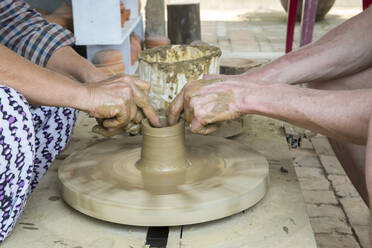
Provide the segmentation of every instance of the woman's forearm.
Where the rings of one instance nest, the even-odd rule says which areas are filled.
[[[83,110],[88,109],[88,103],[85,103],[88,93],[85,87],[80,83],[53,71],[43,68],[32,63],[18,55],[4,46],[0,45],[0,84],[11,87],[22,93],[31,104],[66,107],[71,107]]]
[[[320,81],[334,79],[346,75],[350,75],[369,67],[372,66],[372,8],[371,8],[354,17],[332,30],[319,40],[311,44],[296,51],[290,53],[258,69],[253,75],[265,81],[292,84],[315,81]],[[251,75],[248,72],[247,76]]]
[[[104,80],[108,77],[107,76],[86,59],[82,57],[78,54],[69,46],[64,46],[66,47],[61,48],[54,52],[50,59],[48,61],[46,68],[50,69],[57,72],[70,75],[76,79],[81,82],[96,82]]]

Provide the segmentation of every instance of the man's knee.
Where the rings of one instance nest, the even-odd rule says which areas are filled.
[[[366,178],[366,182],[369,198],[369,202],[371,207],[372,193],[372,116],[369,121],[369,126],[367,143],[366,152],[366,165],[365,170]]]
[[[372,84],[370,83],[372,75],[372,67],[354,74],[342,77],[336,79],[323,81],[319,82],[311,82],[307,84],[309,88],[311,88],[323,90],[350,90],[359,89],[372,88]]]

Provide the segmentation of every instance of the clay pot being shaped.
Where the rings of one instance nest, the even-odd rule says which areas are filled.
[[[164,36],[150,36],[152,37],[147,37],[145,41],[146,49],[149,49],[157,47],[166,46],[170,45],[170,39]]]
[[[160,193],[163,192],[169,194],[169,190],[178,188],[176,186],[185,183],[187,165],[185,145],[185,131],[184,122],[182,121],[175,125],[161,128],[154,128],[150,126],[148,121],[144,120],[142,123],[143,144],[141,154],[141,158],[137,163],[137,168],[141,171],[143,180],[145,187],[154,192]],[[156,176],[157,180],[153,180],[154,176]]]
[[[319,0],[318,3],[316,14],[316,21],[320,21],[324,19],[325,15],[327,14],[334,4],[335,2],[335,0]],[[303,1],[301,0],[299,0],[297,9],[296,20],[299,21],[301,20],[302,12],[302,7]],[[281,0],[281,3],[284,9],[288,12],[288,4],[289,0]]]

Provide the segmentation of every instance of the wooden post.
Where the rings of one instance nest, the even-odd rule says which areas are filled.
[[[145,37],[156,36],[165,36],[165,9],[164,0],[148,0],[146,4],[145,11],[146,9],[146,24]]]
[[[195,4],[170,4],[167,6],[168,14],[168,36],[170,39],[172,44],[189,44],[196,40],[201,40],[200,12],[200,4],[199,3]]]

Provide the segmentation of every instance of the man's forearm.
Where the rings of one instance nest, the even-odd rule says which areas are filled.
[[[82,110],[88,109],[84,102],[87,98],[87,94],[85,87],[80,83],[62,75],[36,65],[21,57],[4,46],[0,45],[0,84],[11,87],[22,93],[31,104],[32,104],[78,108]]]
[[[315,81],[320,81],[334,79],[346,75],[350,75],[369,67],[372,66],[372,8],[371,8],[345,22],[328,33],[319,40],[307,46],[286,55],[258,69],[253,75],[261,79],[269,82],[294,84]],[[252,75],[248,72],[247,76]]]
[[[71,48],[71,47],[67,46],[56,50],[48,61],[46,68],[50,69],[63,74],[67,74],[75,78],[81,82],[96,82],[104,80],[108,77],[87,60],[78,54]]]
[[[243,110],[243,112],[251,112],[283,120],[291,123],[323,134],[335,138],[358,144],[365,144],[368,131],[368,124],[370,116],[372,116],[372,89],[345,91],[333,91],[317,90],[304,88],[282,84],[271,84],[269,85],[262,85],[259,90],[251,93],[247,93],[243,105],[252,110],[247,111]]]

